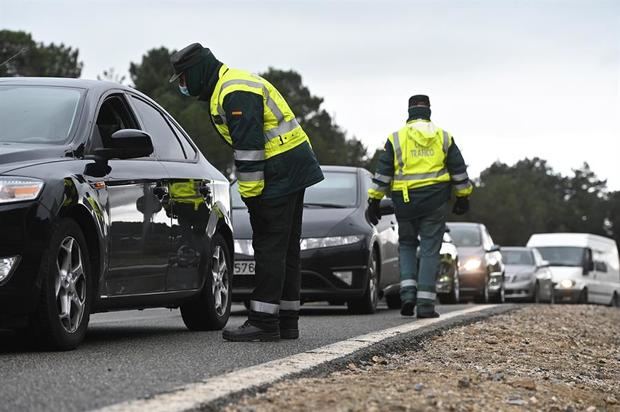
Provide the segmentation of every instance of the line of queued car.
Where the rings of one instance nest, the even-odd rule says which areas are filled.
[[[84,338],[91,313],[155,307],[179,308],[189,330],[215,330],[223,328],[229,319],[232,301],[247,302],[253,286],[254,264],[247,210],[226,177],[210,164],[176,120],[150,98],[132,88],[110,82],[45,78],[0,78],[0,248],[0,329],[12,329],[47,347],[64,350],[75,348]],[[438,299],[443,303],[456,303],[465,299],[487,302],[514,299],[574,301],[620,305],[618,252],[614,240],[592,235],[566,234],[534,235],[526,248],[501,248],[494,243],[485,226],[477,223],[449,223],[443,241],[437,281]],[[375,227],[365,219],[366,195],[373,176],[363,168],[324,166],[325,181],[307,189],[301,245],[302,271],[302,300],[346,304],[353,313],[374,313],[382,297],[390,308],[399,308],[398,227],[390,199],[381,202],[382,219]]]

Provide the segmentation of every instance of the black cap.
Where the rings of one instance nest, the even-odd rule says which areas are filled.
[[[192,43],[181,50],[174,53],[170,58],[170,60],[173,66],[175,74],[170,78],[169,82],[171,83],[178,79],[187,69],[200,62],[202,55],[203,46],[199,43]]]
[[[409,107],[416,106],[421,106],[430,107],[430,100],[428,96],[426,95],[414,95],[409,98],[409,104],[408,102]]]

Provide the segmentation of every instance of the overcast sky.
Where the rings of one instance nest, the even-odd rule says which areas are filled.
[[[558,171],[567,174],[586,160],[600,177],[607,178],[610,188],[620,190],[620,0],[546,1],[456,0],[350,1],[304,0],[295,1],[115,0],[98,1],[76,0],[0,0],[0,29],[26,30],[38,41],[62,43],[79,48],[84,78],[93,78],[109,67],[126,74],[130,62],[138,62],[148,49],[162,45],[174,50],[196,41],[212,49],[217,57],[230,66],[260,73],[270,66],[299,71],[312,92],[325,98],[325,106],[349,135],[358,137],[372,150],[383,145],[386,137],[406,120],[407,98],[414,93],[430,94],[434,121],[454,135],[474,176],[497,159],[511,164],[525,157],[543,157]]]

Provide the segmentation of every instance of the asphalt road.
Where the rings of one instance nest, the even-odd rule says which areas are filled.
[[[43,353],[27,350],[17,337],[7,332],[0,332],[0,411],[30,410],[61,411],[87,410],[137,398],[146,397],[237,369],[284,357],[373,331],[389,328],[413,320],[401,317],[397,311],[382,308],[375,315],[351,315],[342,307],[307,305],[302,308],[301,335],[300,340],[269,343],[234,343],[222,341],[221,332],[190,332],[185,328],[178,310],[155,309],[97,314],[92,317],[85,342],[75,351],[59,353]],[[246,311],[240,306],[233,306],[233,313],[229,325],[240,325],[245,319]],[[464,308],[468,305],[438,306],[438,311],[443,313]]]

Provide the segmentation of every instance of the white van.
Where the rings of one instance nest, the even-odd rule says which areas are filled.
[[[596,303],[620,306],[620,265],[617,245],[613,239],[591,234],[577,233],[545,233],[532,235],[526,246],[536,248],[549,264],[555,286],[556,301],[567,301],[583,303]]]

